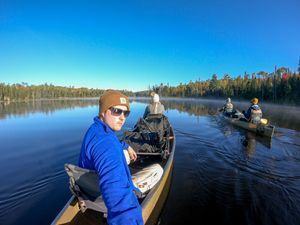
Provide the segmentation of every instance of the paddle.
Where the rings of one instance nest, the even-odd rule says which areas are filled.
[[[266,118],[261,118],[260,122],[265,125],[269,122],[268,121]]]

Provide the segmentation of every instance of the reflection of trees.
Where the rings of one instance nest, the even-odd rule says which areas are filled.
[[[224,101],[211,99],[199,99],[177,98],[162,98],[161,101],[164,105],[166,110],[171,109],[175,109],[181,112],[186,112],[192,115],[198,116],[205,115],[213,115],[217,113],[219,108],[224,105]],[[275,127],[287,128],[300,131],[300,120],[298,115],[300,114],[300,108],[298,107],[286,106],[270,104],[260,104],[263,111],[263,117],[268,119],[271,124],[277,126]],[[234,106],[240,111],[245,110],[249,107],[250,103],[249,102],[233,101]],[[133,98],[135,101],[142,102],[147,104],[150,102],[150,98]]]
[[[180,112],[186,112],[191,115],[199,116],[204,115],[208,115],[215,114],[216,110],[220,105],[220,101],[216,102],[206,101],[204,100],[202,101],[198,99],[173,99],[169,98],[171,99],[165,99],[161,101],[164,105],[166,110],[176,109]],[[148,104],[151,100],[142,98],[140,99],[135,99],[136,101],[146,103]]]
[[[180,112],[186,112],[191,115],[199,116],[204,115],[209,115],[211,110],[206,106],[201,103],[197,102],[181,101],[167,101],[169,102],[165,102],[164,105],[166,109],[175,109],[179,111]]]
[[[0,119],[14,115],[27,115],[31,113],[40,112],[47,113],[51,113],[59,109],[65,109],[69,108],[71,109],[77,107],[83,107],[83,108],[88,106],[97,105],[98,103],[98,99],[69,99],[61,100],[63,99],[59,100],[46,100],[36,101],[20,102],[0,103]]]
[[[38,112],[51,113],[58,109],[62,109],[80,107],[85,107],[93,105],[98,105],[98,98],[93,99],[69,99],[47,100],[36,101],[18,102],[0,102],[0,119],[13,115],[26,115],[30,113]],[[166,110],[176,109],[180,112],[186,112],[191,115],[199,116],[206,115],[214,115],[224,102],[219,100],[207,99],[167,98],[162,99],[162,101]],[[300,131],[299,107],[294,107],[266,104],[262,105],[262,107],[264,117],[268,119],[270,123],[278,127],[282,127]],[[241,102],[234,102],[236,107],[241,110],[246,109],[249,105],[249,103]],[[148,104],[150,102],[150,98],[132,98],[132,100]]]

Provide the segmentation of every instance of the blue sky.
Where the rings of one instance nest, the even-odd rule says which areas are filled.
[[[226,72],[235,77],[240,74],[256,72],[263,70],[270,72],[274,70],[275,65],[288,67],[293,71],[297,70],[300,54],[300,0],[294,0],[179,0],[120,1],[114,0],[106,1],[42,0],[0,0],[0,82],[9,83],[47,84],[105,89],[110,88],[138,91],[147,89],[149,85],[169,84],[173,86],[191,81],[210,79],[215,72],[221,79]]]

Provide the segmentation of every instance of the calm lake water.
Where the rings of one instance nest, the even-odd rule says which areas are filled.
[[[224,103],[216,100],[186,100],[162,99],[167,115],[175,130],[177,141],[172,182],[170,191],[159,221],[159,225],[206,224],[293,225],[299,224],[300,216],[300,108],[287,106],[261,105],[265,116],[277,127],[273,139],[257,137],[253,134],[225,123],[218,116],[217,110]],[[63,169],[64,163],[77,163],[82,138],[98,112],[97,100],[59,100],[22,103],[0,104],[0,225],[17,225],[21,224],[42,225],[50,224],[60,210],[71,196],[68,186],[68,179]],[[118,135],[134,126],[138,118],[142,116],[148,100],[136,100],[132,101],[132,112],[123,129]],[[247,108],[248,102],[234,102],[240,110]]]

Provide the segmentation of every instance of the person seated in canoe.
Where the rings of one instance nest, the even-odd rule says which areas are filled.
[[[226,102],[223,107],[222,109],[226,116],[231,117],[234,112],[233,105],[230,98],[228,98],[227,97]]]
[[[259,124],[261,120],[262,116],[262,111],[258,104],[259,101],[258,98],[254,98],[249,102],[251,102],[251,106],[248,108],[247,112],[243,111],[245,118],[248,122],[251,122],[255,124]]]
[[[143,118],[145,118],[150,114],[163,114],[165,110],[164,105],[160,102],[159,95],[154,92],[151,92],[152,100],[153,101],[149,104],[147,106],[144,113]]]
[[[135,160],[137,156],[133,149],[125,142],[119,140],[114,131],[120,131],[130,113],[130,109],[129,100],[127,96],[118,91],[108,90],[99,98],[99,115],[94,118],[94,122],[87,131],[83,140],[78,165],[83,168],[94,170],[99,178],[99,186],[101,194],[107,209],[107,218],[108,224],[128,224],[143,225],[142,210],[134,191],[140,191],[133,183],[131,174],[122,150],[127,149],[130,160]]]

